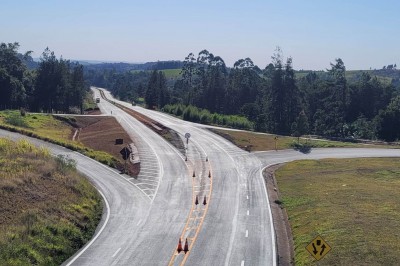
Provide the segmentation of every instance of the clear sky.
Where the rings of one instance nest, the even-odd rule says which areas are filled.
[[[141,1],[131,0],[64,0],[0,0],[0,42],[19,42],[21,46],[20,51],[34,50],[33,57],[39,57],[46,47],[66,59],[76,59],[108,61],[141,62],[164,60],[183,60],[191,51],[195,54],[205,49],[223,58],[228,66],[232,66],[235,61],[242,58],[250,57],[260,68],[264,68],[270,62],[276,46],[280,46],[285,57],[292,56],[294,69],[312,69],[316,70],[329,68],[329,63],[340,57],[348,69],[360,69],[379,68],[389,64],[400,64],[400,0],[260,0],[209,0],[203,1],[181,0],[145,0]]]

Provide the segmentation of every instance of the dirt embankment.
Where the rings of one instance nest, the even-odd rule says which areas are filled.
[[[133,141],[116,120],[114,117],[109,117],[101,116],[97,117],[93,116],[75,116],[75,126],[78,130],[78,134],[75,136],[75,140],[80,142],[89,147],[95,150],[99,150],[104,151],[114,156],[118,160],[117,167],[118,170],[123,171],[125,162],[122,158],[120,153],[121,149],[125,147],[128,143],[133,143]],[[128,174],[136,177],[140,171],[140,163],[126,163]],[[115,144],[115,139],[123,139],[124,144],[120,145]]]
[[[263,173],[267,189],[273,220],[276,237],[277,255],[278,261],[278,265],[294,265],[294,252],[293,239],[287,213],[285,209],[282,207],[275,177],[275,171],[284,164],[280,164],[278,165],[274,165],[265,169]]]
[[[185,154],[185,149],[184,144],[182,140],[179,136],[177,132],[152,119],[138,112],[119,104],[109,100],[105,97],[104,92],[100,90],[101,97],[105,100],[111,103],[120,108],[133,117],[164,138],[183,154]]]

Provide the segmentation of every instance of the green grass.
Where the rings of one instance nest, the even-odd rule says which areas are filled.
[[[316,161],[306,160],[286,164],[275,173],[283,205],[286,208],[293,233],[296,265],[314,265],[314,260],[305,249],[306,245],[317,235],[321,235],[332,248],[331,252],[320,261],[318,265],[396,265],[400,259],[400,235],[398,231],[400,224],[400,158],[372,158],[368,159],[332,159]]]
[[[88,156],[109,166],[114,167],[116,166],[117,160],[111,155],[102,151],[96,151],[86,147],[81,142],[72,141],[72,135],[73,129],[69,123],[74,123],[75,121],[73,117],[57,117],[47,114],[27,114],[23,116],[20,115],[19,111],[11,110],[6,110],[4,111],[0,111],[0,128],[8,130],[54,143],[55,144],[63,146],[75,151],[78,151]],[[18,121],[17,123],[10,123],[10,120],[15,122]]]
[[[181,68],[177,69],[171,69],[159,70],[162,71],[167,79],[175,79],[180,77]],[[134,70],[130,71],[133,73],[138,73],[142,71],[143,71],[143,70]],[[151,72],[154,70],[144,70],[146,73],[147,72]]]
[[[166,70],[161,70],[164,74],[167,79],[175,79],[179,77],[180,77],[180,75],[181,69],[164,69]]]
[[[243,149],[254,151],[265,151],[279,149],[277,150],[288,149],[293,148],[294,144],[297,144],[297,138],[288,136],[277,136],[277,139],[275,140],[276,135],[259,133],[244,131],[236,131],[217,129],[213,129],[212,131],[224,137],[232,142],[237,146]],[[313,148],[328,148],[351,147],[372,147],[384,147],[393,148],[393,146],[375,145],[365,145],[347,142],[331,141],[320,140],[300,139],[300,144],[305,144]]]
[[[373,70],[347,70],[345,74],[346,78],[348,81],[353,82],[357,80],[359,75],[360,77],[362,72],[367,73],[369,73],[372,77],[376,76],[379,81],[383,84],[386,85],[390,85],[392,81],[392,78],[380,75],[376,75]],[[295,72],[295,76],[298,80],[299,79],[306,77],[306,75],[313,71],[297,71]],[[325,73],[327,72],[317,71],[317,75],[319,73]]]
[[[0,265],[59,265],[73,254],[91,238],[101,217],[102,211],[101,198],[93,186],[82,176],[77,173],[75,167],[75,162],[64,157],[51,158],[48,150],[44,148],[37,148],[27,141],[23,139],[16,143],[4,138],[0,138],[0,199],[0,207],[1,211],[0,222]]]

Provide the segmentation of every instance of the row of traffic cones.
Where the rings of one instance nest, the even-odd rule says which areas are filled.
[[[192,176],[193,178],[196,177],[195,171],[193,171],[193,175]],[[211,172],[209,169],[209,172],[208,177],[211,178]]]
[[[180,237],[179,240],[177,250],[178,254],[183,251],[186,254],[189,250],[188,246],[188,242],[187,237],[185,243],[183,250],[182,248],[182,244],[181,239]]]
[[[186,154],[185,157],[185,161],[188,161],[188,158]],[[206,162],[208,162],[208,155],[206,158]]]
[[[196,205],[198,205],[199,204],[198,195],[196,195],[195,204]],[[206,205],[207,203],[206,195],[205,197],[204,195],[203,205]]]

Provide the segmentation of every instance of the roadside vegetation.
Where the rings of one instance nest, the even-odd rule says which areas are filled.
[[[198,109],[199,116],[205,110],[211,114],[217,113],[222,116],[242,116],[249,120],[255,131],[287,136],[316,135],[327,138],[379,140],[392,142],[400,139],[400,95],[400,72],[395,64],[385,66],[381,69],[373,70],[347,71],[344,61],[338,58],[327,64],[327,71],[293,70],[294,58],[284,58],[282,50],[278,47],[265,66],[256,66],[250,58],[238,59],[232,67],[228,67],[222,58],[206,50],[201,50],[197,55],[190,53],[184,58],[179,75],[175,64],[168,65],[175,69],[155,68],[151,71],[141,71],[137,73],[114,73],[105,70],[94,72],[88,77],[94,86],[108,88],[118,99],[131,101],[143,97],[147,107],[153,109],[171,109],[170,105],[192,106]],[[200,121],[195,111],[192,120]],[[209,120],[207,115],[203,115],[205,120]]]
[[[276,171],[275,175],[279,190],[281,206],[287,210],[294,241],[295,259],[296,265],[312,265],[314,260],[305,248],[318,234],[333,248],[317,265],[396,265],[400,258],[400,237],[398,230],[400,223],[400,158],[370,158],[366,159],[330,159],[314,161],[308,160],[293,162],[286,164]]]
[[[59,265],[67,259],[88,241],[94,233],[102,213],[102,205],[101,198],[93,186],[82,176],[77,173],[75,168],[76,162],[66,157],[60,156],[55,158],[51,157],[49,151],[44,148],[37,148],[27,141],[23,139],[16,143],[4,138],[0,138],[0,208],[1,212],[0,221],[0,265]]]
[[[162,111],[163,111],[183,119],[183,120],[188,121],[209,125],[217,125],[234,128],[241,129],[245,129],[249,130],[253,129],[253,123],[249,121],[246,117],[237,115],[224,115],[216,113],[210,113],[208,110],[195,107],[191,105],[186,106],[181,104],[176,104],[172,105],[168,104],[163,107]]]
[[[294,149],[305,152],[309,151],[313,148],[338,148],[342,147],[355,148],[399,148],[399,145],[388,145],[368,144],[368,145],[356,143],[335,141],[314,139],[301,138],[285,136],[279,136],[271,134],[267,134],[251,132],[216,129],[209,129],[209,130],[227,139],[240,148],[249,151],[261,151],[289,149]]]
[[[20,111],[12,110],[6,110],[4,111],[0,111],[0,128],[19,133],[54,143],[79,152],[92,158],[102,163],[112,167],[116,167],[118,161],[113,156],[103,151],[94,150],[85,146],[81,143],[76,141],[72,141],[72,137],[74,133],[70,124],[76,123],[76,119],[73,117],[62,117],[45,114],[33,114],[25,113],[22,115]]]

